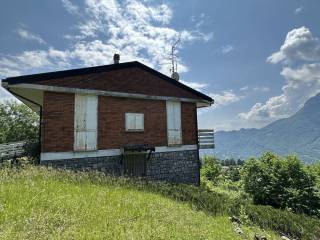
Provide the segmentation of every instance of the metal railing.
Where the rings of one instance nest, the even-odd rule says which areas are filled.
[[[214,130],[212,129],[199,129],[198,132],[198,140],[199,148],[202,149],[213,149],[215,147],[214,140]]]

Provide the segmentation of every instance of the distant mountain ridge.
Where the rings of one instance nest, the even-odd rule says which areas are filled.
[[[217,157],[224,158],[237,158],[246,159],[252,156],[258,156],[267,151],[271,151],[281,155],[295,154],[299,156],[300,159],[306,162],[312,162],[320,160],[320,93],[309,99],[302,108],[295,114],[288,118],[278,120],[260,129],[242,129],[238,131],[219,131],[215,133],[215,148],[214,152]]]

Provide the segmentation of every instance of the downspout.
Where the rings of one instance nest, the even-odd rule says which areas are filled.
[[[196,127],[196,131],[197,147],[198,163],[198,186],[200,186],[201,182],[201,173],[200,175],[201,169],[201,163],[200,156],[199,139],[198,125],[197,112],[197,105],[195,109],[195,115]]]
[[[39,104],[18,94],[13,92],[8,88],[4,88],[13,95],[23,99],[39,107],[39,132],[38,134],[39,148],[41,154],[42,144],[42,140],[41,142],[42,136],[42,106]],[[40,158],[40,156],[38,157]],[[40,161],[40,159],[38,160]]]

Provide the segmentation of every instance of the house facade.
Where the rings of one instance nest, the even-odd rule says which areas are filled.
[[[2,81],[2,86],[38,113],[41,117],[41,152],[40,161],[42,165],[78,170],[96,170],[116,175],[129,174],[152,180],[163,180],[171,182],[199,183],[200,162],[199,157],[197,117],[197,108],[210,106],[213,102],[211,98],[177,81],[138,62],[127,62],[95,67],[7,78]]]

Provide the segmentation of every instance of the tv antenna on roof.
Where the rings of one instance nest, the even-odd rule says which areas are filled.
[[[170,70],[171,74],[171,78],[172,78],[178,81],[179,79],[179,75],[177,71],[178,71],[177,62],[177,58],[176,60],[177,56],[175,54],[176,48],[179,43],[180,43],[181,39],[181,35],[179,35],[178,39],[175,41],[171,48],[171,52],[170,56],[171,64],[172,65]]]

